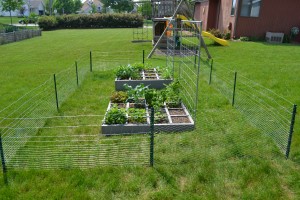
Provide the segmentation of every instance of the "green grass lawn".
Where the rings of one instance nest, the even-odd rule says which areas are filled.
[[[5,24],[11,24],[11,18],[9,17],[0,17],[0,23]],[[17,24],[19,21],[20,20],[24,18],[12,17],[12,22],[13,24]]]
[[[196,131],[180,134],[157,135],[155,139],[155,168],[145,166],[129,167],[114,167],[110,166],[98,167],[87,170],[9,170],[9,186],[4,186],[0,179],[0,199],[105,199],[247,199],[296,199],[300,197],[299,144],[299,119],[297,120],[296,129],[292,150],[292,160],[285,160],[282,154],[277,151],[268,139],[260,134],[216,91],[207,85],[206,80],[201,79],[198,117],[199,123]],[[152,47],[150,43],[131,43],[132,35],[132,29],[102,29],[100,30],[66,30],[43,32],[43,36],[20,42],[0,46],[0,64],[1,68],[0,81],[0,98],[1,106],[5,107],[22,95],[52,77],[53,74],[72,66],[79,57],[88,58],[90,49],[94,52],[101,51],[119,52],[134,51],[140,52],[144,49],[148,53]],[[230,47],[213,46],[211,41],[207,41],[216,66],[221,65],[237,71],[241,74],[261,84],[295,103],[300,104],[299,98],[300,94],[299,71],[297,64],[300,60],[298,56],[300,50],[298,46],[290,45],[270,45],[263,43],[243,42],[231,42]],[[96,71],[87,75],[86,79],[80,87],[61,107],[60,112],[69,115],[77,115],[80,110],[87,114],[94,114],[103,113],[107,105],[113,86],[113,68],[103,71]],[[156,56],[149,61],[163,65],[166,59]],[[51,131],[46,134],[57,134]]]

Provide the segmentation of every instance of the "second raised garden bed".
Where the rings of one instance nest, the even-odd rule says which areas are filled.
[[[167,85],[171,83],[172,81],[171,74],[171,70],[167,68],[160,69],[159,67],[153,68],[151,66],[142,64],[133,64],[135,65],[120,66],[117,71],[116,73],[115,86],[116,91],[125,90],[124,85],[125,84],[126,84],[130,86],[135,87],[140,84],[144,84],[150,88],[159,89],[164,89],[166,84]]]

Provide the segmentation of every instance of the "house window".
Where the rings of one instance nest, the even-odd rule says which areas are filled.
[[[250,17],[258,17],[259,15],[261,3],[261,0],[242,0],[241,16]]]
[[[236,0],[232,0],[231,14],[231,16],[234,16],[235,14],[236,4]]]

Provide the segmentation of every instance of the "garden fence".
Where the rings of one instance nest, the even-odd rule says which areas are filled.
[[[206,79],[207,83],[220,92],[230,103],[233,107],[237,109],[250,124],[260,130],[261,134],[269,136],[284,155],[288,158],[290,150],[296,112],[296,105],[265,87],[247,78],[235,71],[233,71],[225,67],[220,63],[204,58],[202,60],[203,64],[201,70],[202,78]]]
[[[118,52],[117,55],[106,52],[100,52],[94,51],[80,58],[70,67],[58,73],[53,75],[46,81],[0,111],[0,147],[2,155],[2,166],[6,169],[30,169],[34,168],[41,169],[72,168],[87,168],[102,165],[147,165],[151,164],[150,160],[151,150],[151,139],[150,135],[142,135],[138,134],[134,136],[114,135],[110,137],[100,135],[100,129],[104,114],[93,113],[86,114],[79,109],[77,116],[69,116],[60,112],[60,109],[69,97],[76,91],[78,87],[82,87],[84,80],[88,74],[94,70],[99,72],[103,71],[112,70],[120,65],[125,65],[135,62],[144,62],[145,51],[133,52]],[[98,102],[101,104],[107,104],[107,102]]]
[[[43,35],[41,30],[20,30],[18,31],[11,32],[5,33],[0,33],[0,45],[10,43],[19,41],[35,37]]]
[[[288,158],[293,129],[293,122],[296,110],[292,103],[254,82],[224,67],[220,64],[202,59],[201,61],[197,116],[198,122],[195,130],[183,133],[165,134],[156,134],[154,142],[154,134],[114,135],[109,137],[100,135],[100,128],[104,115],[95,113],[80,114],[73,116],[58,112],[65,101],[82,85],[85,78],[91,71],[103,72],[113,70],[118,66],[138,62],[145,62],[145,52],[113,52],[115,53],[93,51],[77,60],[72,66],[59,73],[53,75],[46,81],[0,111],[0,130],[1,136],[0,147],[2,155],[2,166],[7,168],[3,170],[15,168],[25,169],[86,168],[102,165],[119,165],[188,164],[200,164],[210,159],[221,160],[259,156],[266,158],[280,154],[274,143]],[[239,112],[217,109],[215,104],[209,104],[214,99],[223,103],[225,97]],[[220,92],[220,94],[209,89],[208,84]],[[153,125],[152,133],[160,130]],[[106,104],[109,102],[98,102]]]

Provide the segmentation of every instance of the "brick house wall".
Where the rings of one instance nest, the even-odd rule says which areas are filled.
[[[207,30],[207,23],[208,19],[207,14],[208,16],[209,3],[210,2],[206,1],[201,3],[196,3],[194,9],[194,19],[197,20],[202,20],[202,23],[203,27],[202,25],[203,30]]]
[[[246,17],[240,16],[241,2],[239,6],[239,11],[236,26],[236,31],[235,36],[239,37],[242,36],[246,36],[257,37],[261,38],[265,37],[266,32],[282,32],[286,34],[290,34],[290,29],[295,26],[300,27],[300,0],[284,0],[286,1],[278,0],[262,0],[261,4],[259,17]],[[298,34],[297,40],[300,41],[300,37]]]
[[[300,28],[300,0],[262,0],[258,17],[245,17],[241,15],[242,0],[237,0],[237,4],[235,12],[235,15],[231,15],[232,0],[196,0],[194,14],[195,20],[203,20],[203,30],[208,30],[212,28],[216,28],[222,31],[227,30],[231,28],[231,37],[235,37],[238,38],[242,36],[254,37],[261,38],[265,37],[266,32],[282,32],[289,35],[291,28],[295,26]],[[300,35],[295,39],[300,42]]]

